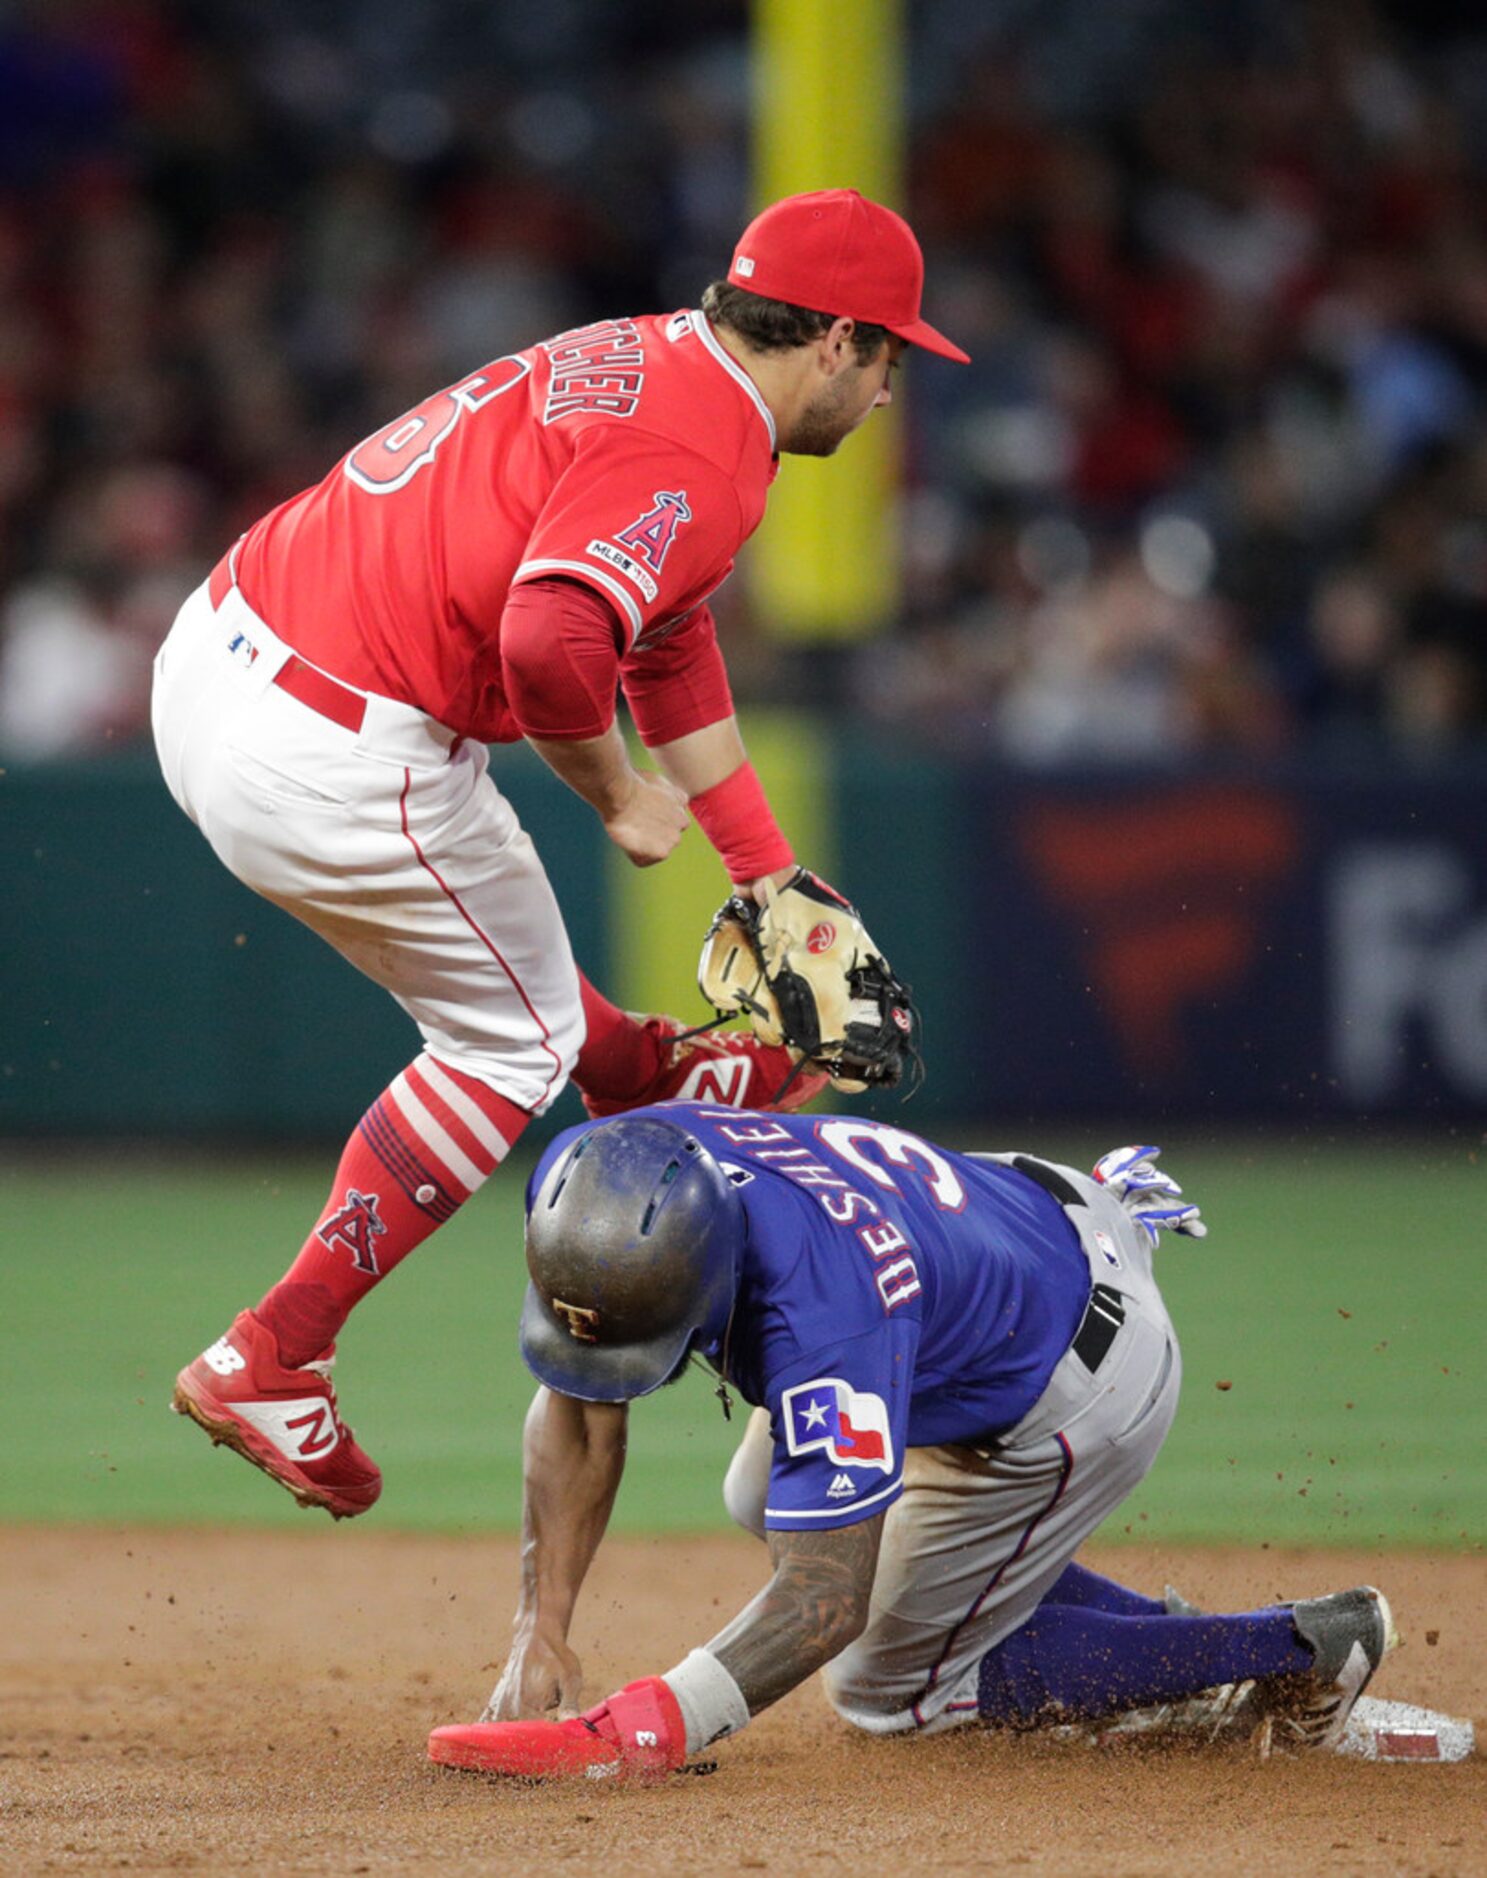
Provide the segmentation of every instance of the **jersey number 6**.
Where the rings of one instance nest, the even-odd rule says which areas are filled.
[[[353,483],[372,495],[388,494],[403,487],[417,472],[432,461],[438,447],[466,412],[475,412],[526,378],[532,369],[529,359],[508,355],[451,388],[443,389],[357,445],[345,460],[344,472]]]

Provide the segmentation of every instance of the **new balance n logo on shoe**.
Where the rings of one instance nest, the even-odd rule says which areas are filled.
[[[322,1405],[309,1414],[287,1420],[285,1424],[286,1432],[304,1429],[305,1433],[299,1438],[298,1455],[302,1460],[332,1451],[338,1442],[334,1421],[327,1408]]]
[[[305,1397],[283,1401],[239,1402],[233,1405],[236,1414],[269,1440],[279,1452],[293,1461],[321,1460],[337,1447],[340,1438],[330,1407],[322,1397]]]
[[[378,1198],[377,1194],[364,1194],[353,1188],[348,1190],[339,1210],[317,1227],[317,1236],[330,1248],[340,1247],[351,1252],[356,1270],[378,1277],[380,1270],[375,1255],[373,1242],[388,1231],[377,1212]]]

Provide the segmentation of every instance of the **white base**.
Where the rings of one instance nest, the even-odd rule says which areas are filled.
[[[1063,1724],[1050,1730],[1056,1738],[1093,1747],[1112,1746],[1135,1739],[1198,1740],[1211,1746],[1249,1741],[1263,1760],[1269,1758],[1272,1744],[1271,1721],[1268,1717],[1257,1725],[1246,1699],[1252,1685],[1247,1682],[1216,1689],[1183,1701],[1128,1712],[1099,1724]],[[1323,1751],[1366,1760],[1439,1765],[1464,1761],[1475,1752],[1474,1723],[1415,1705],[1364,1696],[1358,1698],[1339,1741]]]
[[[1475,1744],[1474,1723],[1407,1703],[1376,1699],[1364,1695],[1357,1700],[1342,1737],[1333,1751],[1339,1754],[1374,1761],[1428,1763],[1459,1762],[1473,1755]]]

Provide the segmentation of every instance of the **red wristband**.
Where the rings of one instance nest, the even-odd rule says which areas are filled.
[[[741,884],[794,865],[794,854],[776,822],[752,764],[747,760],[722,781],[690,799],[689,806],[695,819],[721,857],[732,881]]]

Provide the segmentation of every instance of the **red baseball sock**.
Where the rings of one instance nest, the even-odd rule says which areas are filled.
[[[661,1042],[654,1032],[616,1007],[579,972],[579,981],[587,1032],[573,1072],[573,1079],[586,1094],[606,1100],[617,1100],[640,1095],[661,1069],[663,1057]]]
[[[454,1212],[495,1171],[529,1120],[529,1114],[472,1076],[424,1053],[400,1074],[366,1114],[344,1149],[322,1217],[284,1278],[267,1293],[254,1313],[276,1338],[282,1362],[293,1368],[325,1352],[356,1303]]]

